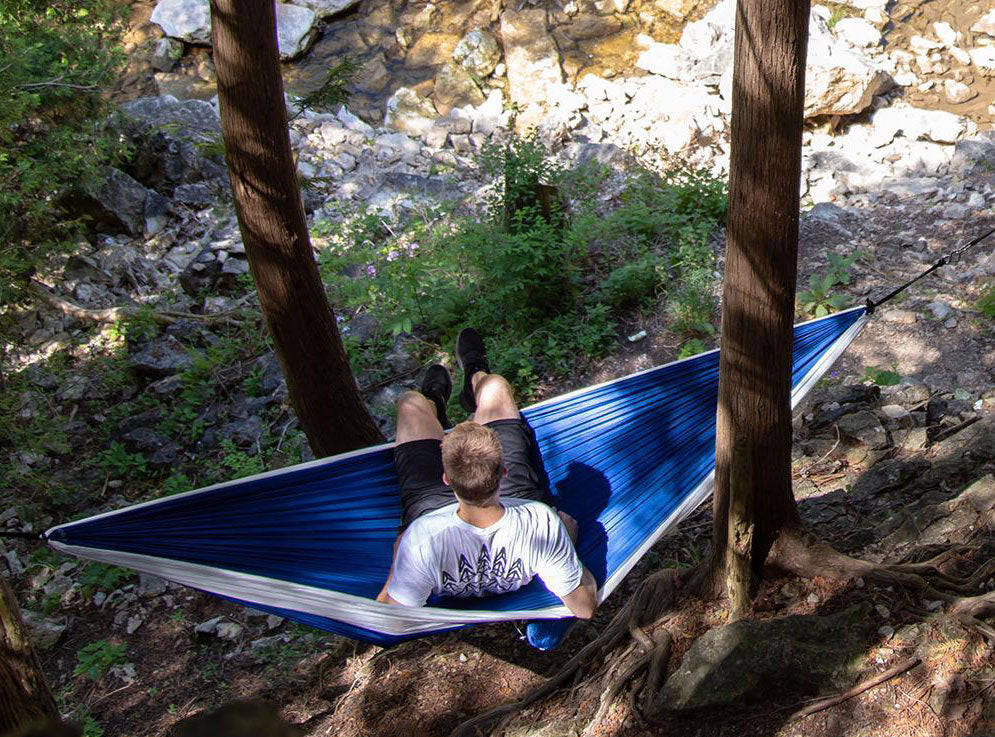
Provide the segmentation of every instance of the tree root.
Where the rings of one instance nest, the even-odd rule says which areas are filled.
[[[788,722],[796,721],[813,714],[839,704],[887,681],[913,668],[921,662],[920,658],[915,657],[904,661],[893,667],[862,682],[844,693],[817,701],[795,713],[789,717]]]
[[[995,628],[982,620],[987,617],[995,616],[995,590],[986,594],[977,596],[964,598],[954,601],[949,611],[949,615],[965,626],[973,627],[991,642],[995,644]]]
[[[207,315],[184,312],[162,311],[144,312],[140,305],[128,304],[109,308],[97,309],[85,308],[69,300],[51,293],[40,281],[32,280],[30,284],[32,293],[50,306],[66,315],[82,321],[100,324],[108,324],[141,316],[149,318],[159,324],[168,326],[182,320],[192,320],[206,323],[233,322],[232,317],[241,312],[241,307]]]
[[[642,628],[648,622],[655,620],[672,601],[680,579],[676,571],[668,569],[654,573],[643,582],[636,594],[615,616],[599,637],[584,647],[545,682],[530,691],[519,701],[499,706],[460,724],[450,733],[450,737],[476,737],[491,733],[496,724],[503,729],[513,717],[527,707],[570,683],[587,663],[606,654],[615,648],[627,634],[632,636],[641,647],[646,643],[639,642],[644,636],[650,643],[649,652],[645,652],[639,659],[640,667],[624,678],[615,679],[615,684],[628,682],[641,668],[651,663],[656,647]],[[669,653],[669,635],[666,647]],[[619,693],[616,689],[612,699]],[[609,702],[602,698],[602,704]]]

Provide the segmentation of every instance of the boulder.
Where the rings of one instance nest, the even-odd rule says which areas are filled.
[[[792,616],[761,621],[741,620],[709,631],[697,639],[684,657],[678,669],[667,679],[656,701],[660,709],[677,711],[776,702],[781,704],[796,702],[799,698],[845,690],[855,680],[854,662],[866,646],[870,613],[870,605],[862,604],[829,616]]]
[[[453,107],[471,105],[478,105],[484,102],[485,98],[483,93],[469,72],[462,66],[453,63],[449,63],[442,66],[436,77],[433,97],[436,103],[440,108],[439,112],[446,112]]]
[[[559,52],[553,39],[546,30],[546,10],[539,8],[525,7],[518,11],[508,7],[501,14],[500,20],[502,40],[504,44],[510,97],[521,109],[532,105],[543,106],[552,88],[562,86],[564,81],[563,71],[559,62]]]
[[[909,140],[929,140],[939,143],[954,143],[960,139],[977,132],[977,125],[967,118],[949,112],[938,110],[927,110],[900,105],[893,106],[876,110],[871,120],[876,135],[893,136],[900,132]]]
[[[883,449],[890,446],[888,435],[877,416],[869,410],[858,411],[838,418],[837,425],[841,433],[852,440],[867,446],[873,450]]]
[[[40,613],[22,608],[21,612],[30,642],[38,650],[46,651],[54,647],[61,638],[67,628],[67,620],[61,619],[49,618]]]
[[[151,22],[160,26],[165,35],[192,44],[209,46],[211,42],[211,24],[209,0],[159,0],[150,17]],[[278,47],[281,59],[292,59],[305,51],[315,36],[315,12],[308,8],[286,3],[276,3],[276,10]]]
[[[837,37],[852,46],[860,48],[875,47],[880,45],[882,38],[880,31],[873,24],[862,18],[843,18],[838,21],[833,29]]]
[[[399,87],[388,100],[386,106],[385,126],[409,134],[419,136],[424,134],[434,125],[434,121],[438,114],[431,100],[419,96],[413,89],[406,87]]]
[[[86,189],[83,208],[98,221],[115,229],[123,230],[131,235],[137,236],[154,233],[161,229],[162,218],[168,210],[168,202],[157,193],[148,189],[126,173],[113,167],[106,167],[103,171],[104,178],[99,185]]]
[[[187,43],[201,45],[211,45],[211,26],[209,0],[159,0],[150,17],[151,22],[159,25],[165,35],[182,40]]]
[[[453,51],[453,59],[475,78],[481,80],[492,74],[501,57],[501,51],[496,39],[489,31],[479,28],[475,28],[462,37]]]
[[[277,3],[276,8],[278,48],[281,60],[290,60],[304,53],[314,40],[317,32],[315,26],[316,16],[314,12],[308,8],[298,6],[287,3]]]
[[[173,336],[165,335],[151,342],[129,358],[128,364],[137,374],[158,378],[168,376],[185,370],[193,365],[193,358],[189,350]]]
[[[970,29],[972,33],[981,33],[995,38],[995,8],[990,9],[973,24]]]
[[[890,89],[895,84],[887,73],[874,67],[871,61],[859,50],[839,44],[817,8],[812,11],[810,19],[805,91],[805,118],[823,115],[849,115],[859,113],[869,107],[873,97]]]
[[[358,4],[359,0],[294,0],[294,4],[300,6],[310,9],[319,18],[326,18],[348,10]]]
[[[966,52],[969,54],[972,64],[983,70],[988,71],[995,70],[995,47],[989,46],[984,46],[970,49]]]
[[[389,82],[390,78],[389,72],[386,66],[386,59],[383,52],[379,52],[363,65],[355,80],[357,89],[368,94],[377,94],[383,91]]]
[[[159,40],[154,48],[151,60],[152,67],[156,70],[162,72],[170,72],[183,54],[183,45],[172,38],[167,37]]]

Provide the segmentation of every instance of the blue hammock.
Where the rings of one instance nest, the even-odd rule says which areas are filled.
[[[530,619],[529,640],[545,650],[563,636],[568,609],[537,580],[514,593],[471,599],[433,598],[425,608],[390,606],[374,600],[387,575],[401,511],[391,445],[386,444],[136,505],[50,529],[45,537],[59,551],[147,572],[332,632],[384,645],[473,623]],[[719,354],[713,351],[538,403],[522,411],[534,430],[556,505],[580,521],[578,553],[599,583],[599,601],[607,596],[655,542],[707,498],[712,488]],[[863,306],[795,326],[792,405],[796,405],[859,332],[866,318]]]

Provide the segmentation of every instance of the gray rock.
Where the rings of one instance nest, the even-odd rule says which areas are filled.
[[[273,630],[281,626],[285,622],[284,618],[276,615],[268,615],[266,618],[266,626],[267,630]]]
[[[347,10],[358,4],[359,0],[294,0],[294,4],[308,8],[314,12],[317,17],[324,18],[332,16]]]
[[[873,450],[883,449],[889,447],[889,441],[887,433],[874,413],[867,410],[863,410],[855,413],[844,415],[837,420],[837,425],[842,433],[854,440],[864,444]]]
[[[311,9],[287,3],[276,3],[277,37],[280,58],[284,60],[290,60],[304,53],[314,40],[316,33],[315,25],[316,15]]]
[[[481,80],[491,75],[500,60],[501,52],[498,43],[494,36],[486,30],[479,28],[475,28],[467,33],[457,44],[453,52],[453,59],[477,79]]]
[[[120,436],[120,440],[130,452],[153,453],[168,442],[168,438],[160,434],[148,427],[139,427],[130,430],[124,433]]]
[[[6,561],[7,568],[11,576],[18,576],[22,574],[27,570],[21,562],[15,550],[8,550],[2,555]]]
[[[133,634],[143,623],[143,619],[137,615],[132,615],[127,618],[125,629],[126,634],[129,635]],[[133,671],[134,666],[132,666]]]
[[[122,229],[133,236],[143,235],[146,231],[146,214],[153,217],[161,215],[164,210],[168,210],[168,202],[124,172],[113,167],[105,167],[103,179],[99,185],[88,189],[85,193],[84,207],[97,221],[116,229]]]
[[[929,309],[935,319],[943,321],[950,316],[952,312],[952,307],[948,304],[942,301],[935,301],[927,305],[927,309]]]
[[[183,54],[183,44],[178,42],[171,38],[167,37],[161,39],[157,42],[152,55],[151,62],[154,69],[163,72],[170,72]]]
[[[61,596],[74,587],[74,582],[68,577],[64,575],[57,575],[52,578],[44,585],[43,590],[47,596]]]
[[[256,639],[251,641],[248,649],[253,652],[257,652],[278,646],[285,641],[284,635],[273,635]]]
[[[697,639],[683,659],[679,668],[667,679],[657,701],[664,710],[684,710],[775,701],[779,703],[793,702],[803,697],[842,690],[851,684],[855,675],[853,663],[866,646],[869,608],[866,603],[829,616],[794,616],[762,621],[743,620],[711,630]]]
[[[140,573],[139,577],[138,592],[139,596],[151,598],[164,594],[168,587],[168,582],[160,577],[145,573]]]
[[[46,651],[55,646],[61,638],[68,626],[67,619],[63,618],[58,619],[47,617],[43,614],[26,609],[22,609],[21,614],[27,629],[28,637],[34,647],[39,650]]]
[[[181,273],[179,279],[181,287],[186,294],[195,298],[201,297],[204,291],[215,289],[222,272],[222,263],[218,262],[212,248],[209,246],[202,249],[194,259],[190,261]]]
[[[153,377],[165,377],[179,372],[191,367],[193,363],[193,358],[188,349],[172,336],[165,335],[150,343],[128,359],[129,366],[138,374]]]
[[[232,442],[237,446],[254,450],[258,440],[264,430],[263,424],[259,417],[254,416],[231,422],[223,426],[219,431],[219,436]]]
[[[563,147],[561,155],[566,163],[570,166],[575,166],[593,161],[603,165],[615,165],[622,161],[626,155],[624,151],[613,143],[570,143]]]
[[[207,620],[198,624],[194,627],[194,631],[198,634],[203,634],[208,635],[216,633],[217,629],[223,618],[221,615]]]
[[[90,382],[85,375],[77,374],[73,374],[68,377],[60,387],[56,394],[56,398],[60,401],[77,401],[86,396],[90,387]]]
[[[383,53],[378,53],[364,64],[356,78],[355,85],[360,91],[370,94],[377,94],[383,91],[391,79],[386,64],[386,59]]]
[[[150,16],[150,21],[160,26],[166,35],[193,44],[210,45],[211,35],[210,9],[208,0],[160,0]]]
[[[500,21],[501,35],[505,50],[508,86],[511,99],[523,109],[531,105],[542,107],[554,89],[563,86],[564,74],[559,62],[560,55],[553,38],[546,32],[546,10],[542,8],[523,7],[518,11],[509,6],[501,14]]]
[[[346,322],[341,328],[343,335],[355,341],[360,345],[365,344],[376,338],[380,331],[380,324],[378,320],[368,313],[363,312],[356,315]]]
[[[428,131],[434,124],[437,112],[431,100],[419,96],[414,90],[407,87],[399,87],[388,100],[386,106],[385,126],[409,134],[419,136]]]
[[[179,184],[174,190],[173,197],[175,201],[193,208],[203,208],[208,206],[214,201],[214,194],[211,188],[202,183]]]
[[[216,628],[215,633],[219,638],[233,641],[239,638],[243,629],[239,623],[225,621],[227,622],[220,622]]]

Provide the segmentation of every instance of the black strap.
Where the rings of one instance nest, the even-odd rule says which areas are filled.
[[[893,298],[910,286],[938,269],[954,260],[969,249],[979,244],[995,232],[995,226],[989,231],[957,248],[949,253],[944,255],[926,271],[895,289],[884,297],[876,301],[868,297],[866,301],[866,314],[871,315],[877,307]]]
[[[0,531],[0,538],[8,538],[25,539],[42,540],[46,539],[44,531],[40,533],[32,532]]]

